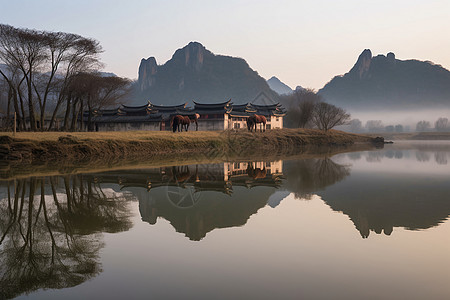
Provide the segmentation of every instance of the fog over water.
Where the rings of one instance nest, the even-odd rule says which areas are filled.
[[[411,131],[415,130],[417,122],[424,120],[430,122],[431,128],[434,128],[434,124],[438,118],[444,117],[450,119],[450,109],[446,108],[440,109],[425,109],[409,110],[401,111],[391,110],[375,109],[368,111],[360,111],[349,109],[346,110],[351,114],[351,119],[359,119],[362,123],[363,128],[368,120],[381,120],[384,126],[400,124],[404,126],[409,126]],[[405,127],[405,131],[407,130]]]

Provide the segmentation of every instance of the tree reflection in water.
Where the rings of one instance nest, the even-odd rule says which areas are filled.
[[[74,175],[55,177],[36,177],[5,182],[0,182],[0,298],[9,298],[41,288],[59,288],[75,286],[97,275],[101,270],[98,251],[102,248],[101,233],[125,231],[131,227],[128,200],[138,198],[142,220],[154,225],[160,217],[166,219],[175,229],[191,240],[199,241],[214,229],[244,226],[251,216],[267,205],[269,199],[277,204],[291,191],[296,198],[309,199],[316,193],[334,210],[347,214],[364,239],[372,232],[390,234],[396,226],[414,230],[436,226],[448,217],[450,209],[448,198],[450,191],[447,178],[435,178],[431,182],[416,174],[405,176],[393,176],[386,173],[359,172],[356,176],[350,176],[350,166],[339,164],[327,157],[321,157],[280,162],[230,162],[219,164],[198,165],[112,171],[88,175]],[[350,161],[365,163],[364,157],[372,161],[381,161],[385,154],[370,153],[366,155],[351,155]],[[442,164],[447,163],[448,152],[434,157]],[[120,185],[122,192],[118,193],[107,187],[113,184]],[[395,152],[389,152],[386,157],[401,157]]]
[[[326,187],[334,184],[342,180],[346,177],[350,175],[350,166],[342,165],[336,163],[328,157],[323,158],[315,158],[292,161],[286,162],[284,166],[284,173],[286,177],[286,181],[284,185],[287,189],[294,193],[295,197],[298,199],[302,198],[307,199],[311,199],[311,196],[318,191],[325,189]]]
[[[29,178],[5,182],[7,192],[0,199],[0,298],[10,298],[42,288],[62,288],[75,286],[98,274],[101,270],[99,262],[99,251],[103,245],[100,232],[117,232],[127,230],[131,227],[130,214],[127,203],[127,197],[108,194],[91,178],[86,179],[82,174],[76,176]]]

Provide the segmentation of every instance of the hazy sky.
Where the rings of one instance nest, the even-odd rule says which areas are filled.
[[[0,0],[0,23],[21,27],[55,31],[70,32],[97,39],[104,49],[102,60],[106,65],[105,71],[135,79],[141,58],[155,56],[159,65],[165,63],[177,49],[182,48],[191,41],[198,41],[213,53],[245,58],[251,67],[266,79],[274,75],[293,88],[298,85],[319,89],[334,76],[345,73],[352,67],[360,53],[366,48],[371,49],[374,55],[394,52],[399,59],[410,59],[429,60],[450,69],[450,0],[435,1],[431,0],[382,0],[376,1],[364,0],[332,1],[321,0],[307,1],[259,0],[193,1],[153,1],[79,0],[75,1],[55,0]]]

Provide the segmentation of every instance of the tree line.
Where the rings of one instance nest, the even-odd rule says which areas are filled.
[[[350,115],[343,109],[328,103],[324,102],[322,97],[316,93],[313,89],[300,89],[295,91],[291,94],[282,96],[279,101],[288,107],[288,112],[285,118],[285,126],[293,128],[317,128],[326,132],[336,126],[347,124],[350,120]]]
[[[299,89],[290,94],[280,96],[280,102],[289,109],[284,121],[284,126],[292,128],[317,128],[326,131],[337,126],[346,125],[340,128],[343,130],[357,133],[370,132],[378,133],[383,132],[398,132],[414,131],[414,128],[400,124],[393,124],[385,125],[382,120],[367,120],[364,125],[360,119],[351,119],[349,114],[343,109],[328,103],[324,102],[323,98],[312,89]],[[434,123],[424,120],[417,122],[415,128],[415,132],[422,132],[431,131],[446,132],[450,131],[450,123],[448,118],[444,117],[439,117]]]
[[[84,111],[89,111],[87,116],[88,125],[93,111],[112,104],[127,94],[130,83],[129,79],[112,76],[103,76],[99,71],[103,66],[98,56],[103,52],[99,42],[93,39],[70,33],[44,31],[18,28],[0,23],[0,99],[2,99],[0,108],[3,115],[3,129],[8,131],[12,128],[15,116],[18,130],[42,131],[47,130],[78,130],[82,129]]]
[[[416,123],[415,128],[411,128],[410,126],[403,126],[402,124],[390,125],[384,125],[382,120],[368,120],[363,127],[361,120],[357,119],[353,119],[349,121],[347,130],[351,132],[359,133],[366,132],[372,132],[376,133],[383,132],[408,132],[412,131],[421,132],[429,132],[431,131],[446,132],[450,131],[450,124],[447,117],[439,117],[434,123],[434,128],[429,121],[423,120]]]

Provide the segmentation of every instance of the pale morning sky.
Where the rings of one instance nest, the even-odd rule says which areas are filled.
[[[334,76],[345,73],[352,67],[360,53],[366,48],[371,49],[374,55],[394,52],[399,59],[410,59],[429,60],[450,69],[450,0],[435,1],[431,0],[382,0],[376,1],[364,0],[332,1],[321,0],[307,1],[260,0],[190,1],[86,0],[69,1],[31,0],[0,0],[0,23],[20,27],[54,31],[70,32],[97,39],[104,49],[102,60],[106,65],[105,71],[133,79],[137,78],[137,71],[141,59],[155,56],[159,65],[165,63],[172,55],[176,49],[181,48],[191,41],[198,41],[213,53],[245,58],[251,67],[266,79],[274,75],[293,88],[298,85],[319,89]]]

